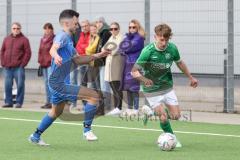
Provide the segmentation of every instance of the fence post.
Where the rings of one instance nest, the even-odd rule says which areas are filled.
[[[6,23],[6,33],[8,36],[11,32],[12,17],[12,0],[6,0],[7,3],[5,4],[7,5],[6,8],[6,18],[7,16]]]
[[[228,46],[227,51],[225,51],[227,55],[226,58],[226,76],[225,74],[226,82],[224,88],[226,87],[224,95],[225,96],[224,99],[224,112],[229,113],[235,112],[234,111],[234,0],[228,0],[228,40]]]
[[[227,110],[227,50],[225,47],[224,52],[224,67],[223,82],[224,96],[224,108],[223,112],[227,112],[228,108]]]
[[[76,11],[77,9],[77,0],[71,0],[71,9]]]
[[[145,6],[144,4],[145,8],[145,18],[144,16],[145,22],[145,30],[147,34],[145,38],[145,44],[149,44],[150,42],[150,0],[145,0]]]

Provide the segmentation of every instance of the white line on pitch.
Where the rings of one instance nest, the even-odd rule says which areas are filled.
[[[120,129],[130,130],[147,131],[151,131],[160,132],[163,130],[155,129],[138,128],[123,127],[117,126],[116,126],[96,125],[92,125],[92,126],[101,128],[105,128]],[[231,137],[240,138],[240,135],[234,135],[218,134],[214,133],[200,132],[193,132],[177,131],[173,131],[176,133],[188,134],[201,135],[216,136],[227,137]],[[40,122],[40,120],[26,119],[14,118],[0,117],[0,120],[9,120],[16,121],[33,122]],[[82,124],[69,122],[53,122],[56,124],[69,125],[82,126]]]

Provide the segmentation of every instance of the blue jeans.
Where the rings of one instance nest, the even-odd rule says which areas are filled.
[[[81,65],[70,73],[70,80],[71,84],[76,85],[80,85],[87,86],[87,74],[88,66],[86,65]],[[80,72],[80,76],[79,74]]]
[[[87,74],[88,82],[88,87],[92,89],[99,90],[100,92],[100,87],[99,72],[99,68],[97,67],[88,66]]]
[[[87,65],[83,65],[81,66],[80,66],[74,70],[70,73],[70,83],[74,85],[80,85],[87,86],[87,71],[88,67]],[[77,106],[77,102],[74,102],[73,105],[73,107],[76,107]],[[80,76],[79,74],[80,72]]]
[[[111,109],[111,90],[109,82],[108,82],[104,80],[105,70],[105,66],[101,66],[100,68],[99,66],[100,74],[99,72],[100,76],[99,74],[100,78],[100,87],[104,97],[104,104],[106,108],[107,109]]]
[[[5,104],[13,105],[13,97],[12,92],[13,82],[14,78],[16,83],[17,88],[17,92],[16,101],[17,104],[22,105],[24,100],[25,88],[25,69],[22,67],[16,67],[12,68],[4,68],[5,82]]]
[[[139,92],[137,92],[127,91],[128,108],[131,109],[132,109],[133,105],[134,107],[134,109],[137,110],[139,109]]]
[[[51,99],[49,88],[49,83],[48,85],[50,73],[51,69],[51,67],[47,67],[49,68],[42,68],[43,72],[43,75],[45,86],[46,100],[46,104],[50,103],[50,97]]]
[[[70,75],[70,83],[74,85],[79,85],[79,79],[81,78],[78,78],[78,75],[79,69],[77,68],[71,72]]]
[[[78,68],[80,68],[80,85],[87,87],[88,79],[87,73],[88,69],[88,65],[82,65]]]

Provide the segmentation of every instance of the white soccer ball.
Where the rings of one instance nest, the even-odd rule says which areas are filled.
[[[165,151],[169,151],[173,150],[176,146],[177,142],[176,136],[170,133],[162,133],[159,137],[157,141],[158,145],[159,146],[161,150]]]

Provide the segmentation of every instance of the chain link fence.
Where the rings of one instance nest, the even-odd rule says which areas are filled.
[[[172,41],[177,45],[183,60],[185,61],[191,72],[200,80],[200,85],[198,89],[194,89],[187,87],[188,81],[175,66],[172,70],[174,73],[175,89],[179,99],[181,107],[185,110],[190,110],[222,112],[224,103],[224,70],[224,49],[228,48],[228,0],[153,0],[149,1],[145,0],[61,0],[43,0],[39,1],[25,0],[0,0],[0,43],[7,34],[9,17],[12,21],[18,21],[22,24],[23,32],[30,40],[32,50],[33,54],[30,62],[27,68],[34,69],[38,68],[37,59],[37,53],[42,32],[42,27],[44,23],[51,22],[54,26],[56,32],[60,30],[58,22],[58,15],[64,9],[72,7],[72,3],[77,5],[73,7],[80,13],[80,21],[86,19],[94,21],[96,16],[104,16],[108,23],[115,21],[120,22],[122,33],[126,33],[128,29],[128,22],[134,18],[139,20],[144,27],[149,26],[150,32],[147,33],[151,41],[153,41],[153,32],[154,26],[160,23],[167,23],[172,27],[173,33]],[[235,111],[240,111],[240,65],[238,62],[240,58],[240,1],[234,0],[234,6],[233,10],[234,16],[234,95],[234,107]],[[39,92],[39,89],[26,89],[27,94],[34,91]],[[36,79],[29,75],[28,81],[33,81]],[[146,19],[146,13],[149,13],[150,19]],[[145,7],[147,3],[151,7]],[[42,92],[44,87],[40,86]],[[9,7],[7,2],[11,2]]]

